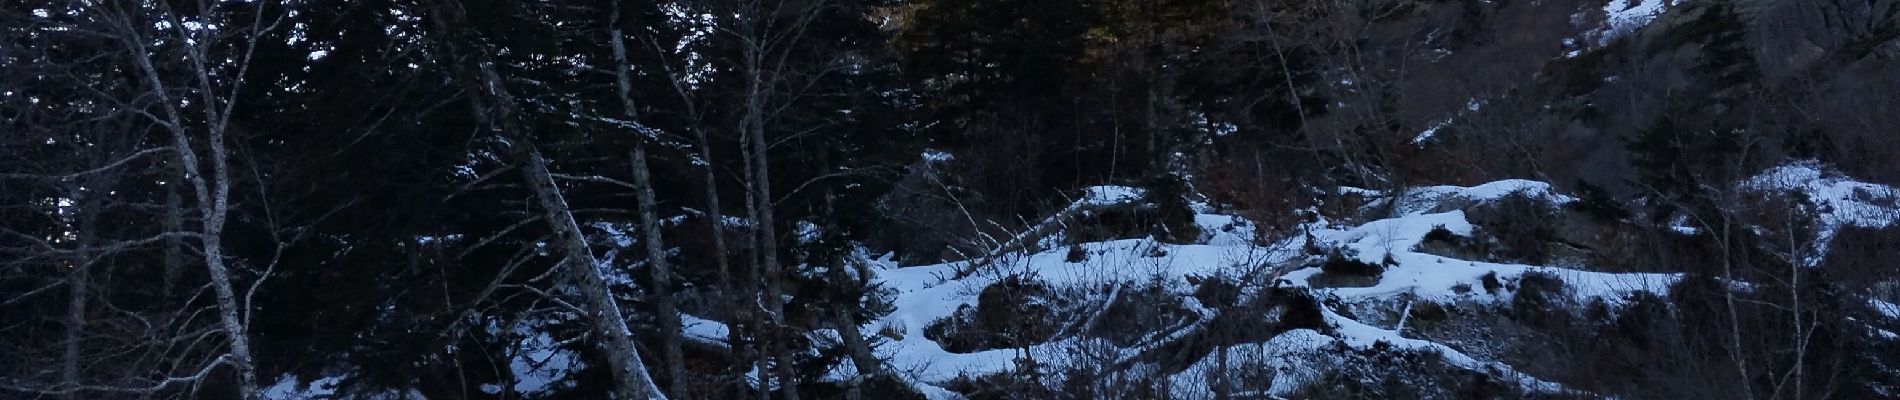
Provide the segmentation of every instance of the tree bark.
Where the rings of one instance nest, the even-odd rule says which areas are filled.
[[[717,180],[713,169],[712,146],[705,130],[694,128],[696,145],[700,150],[703,164],[698,169],[705,192],[706,214],[714,248],[714,258],[720,287],[724,292],[721,297],[730,306],[725,321],[728,326],[728,343],[738,380],[732,398],[741,399],[746,397],[748,385],[743,384],[745,371],[748,367],[751,351],[742,322],[751,320],[751,301],[747,300],[753,292],[732,271],[725,234],[726,223],[717,187]],[[752,283],[757,280],[745,280]]]
[[[615,398],[628,400],[656,398],[664,399],[665,395],[655,384],[642,362],[625,318],[598,268],[599,262],[592,253],[562,194],[546,167],[546,161],[537,151],[529,149],[525,141],[517,144],[524,148],[515,152],[526,159],[522,171],[542,208],[544,218],[555,232],[558,244],[566,255],[564,263],[568,282],[581,292],[581,301],[588,311],[597,346],[606,354],[616,379],[614,390]]]
[[[563,278],[580,293],[579,299],[589,316],[594,344],[605,354],[615,377],[614,398],[624,400],[665,398],[643,365],[624,314],[613,297],[610,288],[598,269],[600,264],[585,241],[585,237],[547,166],[547,161],[534,147],[532,139],[516,120],[515,100],[506,87],[487,51],[476,48],[455,55],[471,57],[475,68],[467,79],[476,86],[472,103],[479,118],[492,129],[497,129],[512,142],[512,159],[521,164],[520,171],[542,210],[542,217],[556,236],[556,245],[565,253]],[[468,23],[460,3],[445,1],[435,4],[433,20],[442,35],[450,35]],[[460,44],[451,39],[448,44],[453,55]]]
[[[175,297],[177,289],[177,282],[183,271],[185,261],[183,248],[184,244],[182,239],[176,238],[169,238],[164,241],[164,268],[161,285],[162,298],[169,300]],[[181,232],[184,228],[184,213],[182,196],[177,184],[166,184],[166,208],[163,226],[164,232]]]
[[[87,250],[83,241],[68,277],[68,318],[63,345],[64,355],[62,370],[62,378],[65,384],[76,386],[80,384],[80,361],[83,356],[81,344],[85,331],[90,266],[86,259]],[[65,397],[69,399],[77,399],[77,393],[68,393]],[[80,235],[88,235],[85,231]]]
[[[765,98],[762,59],[765,51],[758,40],[746,45],[747,53],[744,57],[744,72],[746,88],[743,117],[743,127],[749,143],[748,150],[751,161],[751,181],[755,233],[758,243],[759,271],[764,274],[764,301],[771,324],[765,329],[771,340],[780,387],[781,397],[786,400],[799,400],[792,363],[789,341],[781,337],[786,334],[783,292],[784,272],[779,264],[769,165],[769,143],[765,137],[764,118]],[[750,29],[756,30],[759,22],[753,20]],[[758,38],[759,32],[753,32],[752,38]]]
[[[861,309],[853,298],[847,306],[835,307],[833,321],[840,337],[841,342],[858,373],[849,384],[850,390],[855,394],[866,379],[877,377],[884,374],[881,360],[877,359],[868,341],[864,338],[859,321],[853,316],[853,311]],[[864,286],[844,273],[845,264],[831,269],[830,278],[835,284],[852,284],[855,288]],[[853,254],[851,258],[851,264],[862,265],[863,261]],[[860,273],[869,273],[861,268]]]
[[[649,133],[636,130],[637,138],[630,153],[630,163],[640,216],[640,229],[652,281],[651,300],[654,304],[662,337],[662,357],[666,364],[669,394],[677,398],[685,398],[686,385],[684,364],[680,341],[681,331],[680,317],[671,292],[672,271],[665,257],[663,237],[658,224],[656,196],[653,189],[646,150],[646,141],[650,140]],[[615,72],[617,92],[624,116],[630,124],[639,126],[637,106],[631,96],[632,89],[629,75],[632,65],[628,60],[620,23],[620,0],[612,4],[609,26],[610,40],[616,65]]]
[[[207,101],[200,106],[207,109],[207,125],[203,146],[209,160],[202,160],[193,145],[194,140],[178,107],[171,103],[171,95],[148,56],[142,37],[136,33],[140,27],[124,26],[126,37],[122,38],[132,52],[131,56],[153,92],[159,99],[168,121],[166,128],[170,131],[180,167],[181,179],[190,185],[194,193],[199,217],[200,241],[207,271],[214,290],[222,329],[230,342],[231,362],[237,370],[240,396],[245,399],[256,399],[257,383],[246,329],[238,313],[241,308],[233,287],[231,274],[225,263],[221,239],[229,208],[230,183],[224,124],[228,120],[229,106],[235,100],[227,98],[223,102]],[[194,63],[205,96],[215,99],[208,82],[210,73],[202,62]],[[202,171],[201,162],[209,163],[212,174],[207,177]],[[220,103],[228,107],[222,116],[215,110]],[[132,17],[125,16],[127,25]]]

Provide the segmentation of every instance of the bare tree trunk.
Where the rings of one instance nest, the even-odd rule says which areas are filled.
[[[543,219],[556,236],[556,243],[564,253],[564,279],[580,292],[580,301],[589,315],[593,339],[608,360],[615,378],[614,397],[621,400],[665,398],[643,365],[630,328],[599,269],[600,262],[593,254],[561,191],[547,168],[547,160],[535,149],[531,138],[516,122],[515,99],[507,90],[494,62],[484,50],[476,48],[457,55],[473,57],[475,87],[474,107],[480,118],[492,129],[498,129],[513,142],[513,159],[521,164],[520,171],[543,212]],[[436,3],[434,23],[444,36],[467,24],[464,11],[458,2]],[[460,44],[450,41],[451,53]]]
[[[180,18],[164,2],[152,4],[125,2],[104,4],[98,7],[112,36],[122,44],[136,73],[162,112],[151,118],[170,134],[178,168],[179,180],[190,186],[198,217],[198,234],[206,269],[214,290],[221,330],[229,342],[227,355],[220,358],[235,368],[239,394],[242,399],[257,399],[257,380],[245,321],[238,316],[244,308],[235,292],[232,273],[227,265],[222,245],[222,235],[230,208],[231,179],[226,136],[248,66],[258,41],[271,27],[264,25],[263,2],[252,10],[252,20],[247,33],[240,26],[230,32],[241,34],[243,53],[229,59],[209,54],[214,37],[180,28]],[[191,75],[181,83],[193,90],[173,92],[154,63],[154,58],[184,59]],[[173,40],[182,44],[173,55],[148,46],[152,41],[146,32],[150,18],[171,23]],[[188,106],[173,94],[194,93],[201,97]],[[230,62],[236,65],[235,71],[217,71],[214,62]],[[191,105],[199,108],[203,115],[194,119],[185,115]],[[230,83],[219,83],[212,77],[224,74]],[[180,201],[171,213],[180,214],[184,205]],[[200,371],[208,372],[215,363]]]
[[[77,387],[83,384],[81,361],[85,357],[83,344],[89,319],[88,312],[92,289],[90,285],[93,254],[99,236],[96,229],[99,219],[99,211],[105,207],[104,200],[83,190],[73,190],[75,203],[73,233],[75,245],[68,284],[68,318],[63,346],[64,356],[62,368],[62,377],[66,385]],[[116,182],[116,177],[103,175],[84,183],[97,193],[106,193]],[[79,399],[75,391],[66,395],[68,399]]]
[[[544,219],[549,222],[566,257],[564,264],[568,281],[581,292],[582,302],[589,312],[596,343],[606,355],[616,378],[614,389],[616,399],[630,400],[666,397],[648,374],[633,340],[633,334],[626,324],[626,319],[612,295],[610,289],[598,270],[599,261],[594,257],[562,194],[546,167],[546,160],[524,141],[517,153],[526,158],[522,171],[542,207]]]
[[[713,254],[717,287],[721,289],[720,300],[729,306],[724,316],[728,334],[727,340],[729,355],[734,362],[732,366],[731,398],[740,399],[748,396],[748,385],[744,384],[744,370],[750,368],[746,326],[742,323],[750,320],[755,302],[744,298],[754,294],[743,282],[756,282],[756,277],[743,281],[733,269],[726,234],[727,223],[720,195],[713,144],[703,123],[703,114],[695,103],[695,95],[682,77],[670,68],[664,68],[672,87],[684,106],[684,113],[689,120],[686,128],[691,131],[698,157],[689,163],[696,171],[702,186],[705,210],[703,216],[707,219]],[[646,43],[656,51],[664,52],[663,47],[653,40]]]
[[[1728,318],[1731,361],[1735,364],[1739,377],[1740,389],[1746,399],[1754,399],[1753,390],[1748,384],[1752,380],[1742,345],[1743,336],[1737,302],[1734,293],[1736,280],[1734,269],[1732,238],[1734,226],[1728,211],[1718,210],[1721,221],[1719,236],[1719,247],[1722,252],[1722,271],[1724,280],[1721,288]]]
[[[208,145],[212,161],[214,178],[209,184],[213,187],[209,199],[199,198],[202,224],[201,243],[208,271],[212,280],[223,328],[229,337],[233,362],[238,371],[241,397],[247,399],[257,399],[257,381],[245,324],[237,314],[242,308],[237,299],[229,270],[225,263],[221,240],[229,204],[229,180],[227,159],[221,132],[213,132]],[[195,170],[197,161],[191,150],[179,150],[188,170]],[[206,181],[194,171],[189,174],[201,197],[205,191]],[[176,145],[185,148],[190,145],[181,131]]]
[[[1146,42],[1143,51],[1143,69],[1148,81],[1145,105],[1145,123],[1148,137],[1147,152],[1149,170],[1143,174],[1155,174],[1166,170],[1169,156],[1167,142],[1164,136],[1161,120],[1161,108],[1164,96],[1163,57],[1163,47],[1160,36],[1156,0],[1143,0]]]
[[[693,134],[703,162],[697,167],[705,193],[706,217],[709,221],[718,281],[723,293],[722,298],[729,306],[726,323],[728,327],[728,343],[738,376],[732,399],[742,399],[746,397],[748,385],[744,384],[744,372],[753,351],[745,336],[747,331],[742,324],[752,320],[753,301],[748,300],[754,293],[749,282],[757,282],[749,269],[743,280],[732,269],[725,235],[726,219],[719,196],[713,162],[712,145],[705,130],[695,127]]]
[[[1216,366],[1211,378],[1212,382],[1214,398],[1216,400],[1228,400],[1232,399],[1232,386],[1230,382],[1230,364],[1229,357],[1230,347],[1224,344],[1217,344],[1216,355]]]
[[[764,55],[759,42],[748,43],[748,53],[744,58],[746,93],[743,124],[749,145],[752,172],[753,207],[758,248],[759,269],[764,275],[764,302],[772,324],[766,330],[771,339],[782,399],[799,400],[788,340],[778,337],[786,334],[784,312],[783,285],[784,275],[778,259],[769,164],[769,144],[765,138],[764,118],[765,108],[762,59]]]
[[[68,279],[68,317],[63,346],[64,353],[62,369],[62,378],[66,385],[79,386],[81,381],[80,361],[83,356],[81,345],[85,333],[87,302],[89,294],[90,266],[86,259],[87,249],[82,242]],[[70,400],[78,398],[76,393],[68,393],[65,397]],[[89,234],[82,231],[81,235]]]
[[[863,308],[858,306],[859,298],[851,298],[849,303],[834,307],[832,320],[838,332],[841,342],[858,373],[849,383],[849,389],[855,394],[860,386],[868,379],[884,375],[882,363],[875,355],[869,343],[864,336],[859,322],[852,312]],[[856,288],[865,287],[864,283],[853,278],[845,272],[845,268],[855,268],[861,278],[870,273],[866,265],[867,261],[854,251],[846,259],[846,263],[830,269],[828,275],[833,285],[841,285]],[[830,197],[828,193],[826,209],[827,215],[831,213]]]
[[[176,294],[177,282],[181,275],[185,264],[183,250],[184,242],[180,239],[175,237],[166,239],[164,245],[164,269],[162,277],[161,292],[164,299],[172,299]],[[184,224],[184,215],[183,200],[177,184],[166,184],[166,207],[163,228],[165,232],[182,232]]]
[[[759,389],[758,393],[760,400],[770,400],[772,395],[769,383],[772,377],[769,353],[776,354],[772,349],[774,338],[771,333],[774,325],[769,320],[773,314],[762,305],[764,296],[759,289],[763,281],[761,265],[761,237],[756,226],[747,235],[752,250],[745,271],[746,275],[742,281],[744,288],[743,293],[750,297],[740,306],[751,315],[745,322],[751,325],[752,337],[758,352],[754,367],[758,377]],[[741,157],[743,164],[745,212],[755,226],[759,217],[759,202],[755,200],[758,196],[755,186],[757,171],[752,167],[754,160],[750,155],[751,141],[741,139],[740,146],[745,156]]]
[[[225,264],[221,240],[229,208],[230,182],[227,152],[222,121],[227,121],[228,113],[219,117],[216,111],[207,111],[213,124],[207,130],[203,146],[209,159],[202,161],[193,146],[192,135],[185,130],[185,120],[170,102],[171,97],[156,69],[145,55],[143,43],[132,45],[138,53],[133,56],[157,96],[162,99],[165,107],[183,180],[192,186],[200,218],[199,235],[206,266],[216,297],[222,329],[230,341],[230,359],[238,374],[240,397],[247,399],[256,398],[257,384],[249,343],[244,322],[238,318],[239,305],[229,269]],[[197,72],[201,81],[209,81],[208,72],[200,62]],[[201,172],[200,162],[208,162],[211,167],[211,177]],[[208,102],[203,107],[214,110],[219,102]],[[144,39],[132,37],[127,42],[136,42]],[[224,104],[229,105],[234,100],[226,99]]]
[[[666,364],[669,394],[677,398],[685,398],[686,383],[683,356],[681,348],[681,326],[680,317],[671,292],[672,271],[665,257],[663,237],[658,224],[656,195],[653,190],[646,149],[649,132],[634,132],[641,137],[635,140],[629,156],[640,216],[640,228],[652,282],[651,300],[655,305],[661,335],[663,360]],[[614,1],[610,15],[610,40],[616,65],[615,72],[617,93],[622,106],[622,112],[630,124],[638,125],[638,110],[631,96],[632,89],[629,74],[633,64],[628,62],[626,48],[620,24],[620,1]]]
[[[1794,353],[1793,377],[1794,383],[1794,400],[1800,400],[1804,398],[1803,382],[1805,373],[1804,366],[1806,357],[1807,341],[1802,320],[1801,287],[1800,283],[1801,269],[1805,267],[1805,262],[1799,241],[1795,240],[1794,227],[1796,223],[1791,220],[1788,224],[1789,250],[1793,256],[1790,261],[1790,289]],[[1788,218],[1796,218],[1791,212]]]
[[[750,354],[741,321],[751,321],[750,301],[746,300],[752,292],[734,276],[729,258],[729,248],[724,233],[726,224],[717,187],[717,180],[714,172],[711,143],[704,129],[694,128],[693,133],[704,164],[699,167],[700,178],[705,191],[706,212],[714,248],[714,259],[723,300],[729,305],[726,323],[728,328],[728,345],[735,364],[734,369],[739,376],[732,398],[739,399],[746,397],[748,385],[743,384],[745,372]]]

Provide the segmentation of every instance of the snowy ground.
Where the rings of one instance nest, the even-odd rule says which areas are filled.
[[[1780,195],[1802,193],[1816,208],[1819,226],[1811,251],[1815,256],[1810,258],[1811,266],[1817,265],[1823,259],[1835,234],[1843,227],[1883,228],[1900,222],[1900,189],[1883,185],[1856,181],[1839,175],[1826,173],[1824,166],[1817,162],[1808,161],[1794,163],[1771,169],[1755,176],[1743,183],[1744,188]]]
[[[1628,34],[1647,25],[1666,10],[1670,4],[1678,0],[1610,0],[1603,9],[1605,17],[1604,25],[1593,31],[1588,35],[1595,39],[1597,46],[1603,46],[1617,38]]]
[[[923,334],[930,322],[951,316],[959,307],[975,305],[978,291],[1005,276],[1020,274],[1037,277],[1056,287],[1159,280],[1188,292],[1187,277],[1229,274],[1259,265],[1281,265],[1297,260],[1304,237],[1271,246],[1256,246],[1241,236],[1246,221],[1234,216],[1206,213],[1196,217],[1205,232],[1213,232],[1205,244],[1171,245],[1138,238],[1082,245],[1091,255],[1082,263],[1067,262],[1066,249],[1058,248],[997,264],[998,270],[951,280],[965,265],[957,263],[898,268],[889,264],[876,272],[876,281],[896,291],[896,311],[872,324],[866,331],[886,329],[901,333],[901,338],[879,348],[892,364],[935,398],[955,398],[953,394],[933,386],[962,375],[973,376],[1004,372],[1013,367],[1019,351],[1006,349],[953,354]],[[1549,273],[1564,280],[1571,295],[1581,300],[1600,298],[1613,304],[1635,291],[1662,292],[1680,277],[1673,274],[1611,274],[1559,268],[1459,260],[1414,251],[1414,247],[1436,226],[1468,236],[1473,228],[1462,211],[1430,212],[1442,205],[1483,203],[1516,192],[1560,202],[1575,201],[1538,182],[1511,180],[1470,187],[1440,186],[1415,189],[1398,199],[1398,216],[1345,227],[1319,222],[1308,227],[1317,244],[1346,249],[1368,263],[1395,262],[1373,286],[1315,289],[1348,303],[1378,301],[1405,295],[1424,301],[1497,303],[1508,302],[1510,293],[1473,290],[1487,273],[1509,280],[1530,272]],[[1266,342],[1237,346],[1232,352],[1262,358],[1259,363],[1277,369],[1269,394],[1282,395],[1320,373],[1313,352],[1338,343],[1363,350],[1381,342],[1398,349],[1440,353],[1448,364],[1498,375],[1534,391],[1562,391],[1561,386],[1517,373],[1508,365],[1474,358],[1442,344],[1404,337],[1390,328],[1369,325],[1329,311],[1325,315],[1331,334],[1305,329],[1287,332]],[[1205,385],[1189,384],[1201,380],[1210,361],[1206,360],[1174,376],[1177,397],[1202,397]],[[1309,287],[1318,267],[1283,271],[1285,284]],[[1034,354],[1058,354],[1076,344],[1060,339],[1031,348]],[[1129,358],[1143,349],[1140,345],[1120,350]],[[1182,296],[1192,309],[1198,307],[1191,296]],[[1120,193],[1122,189],[1099,189],[1091,192]]]
[[[1416,251],[1424,236],[1437,227],[1468,237],[1474,228],[1462,209],[1518,193],[1560,204],[1577,201],[1538,181],[1506,180],[1469,187],[1441,186],[1414,188],[1392,200],[1375,191],[1347,188],[1343,191],[1367,197],[1373,206],[1390,206],[1394,216],[1353,225],[1324,221],[1304,225],[1316,247],[1340,249],[1364,262],[1388,264],[1384,274],[1369,286],[1318,288],[1311,279],[1321,272],[1304,260],[1305,236],[1261,247],[1247,237],[1249,221],[1197,204],[1195,220],[1206,234],[1200,244],[1167,244],[1141,238],[1081,244],[1087,260],[1070,263],[1066,247],[1055,245],[1060,231],[1041,241],[1048,250],[1033,254],[1005,253],[974,273],[958,274],[970,268],[966,262],[900,267],[886,257],[874,260],[872,280],[892,293],[895,311],[863,327],[866,334],[894,333],[875,350],[904,378],[933,400],[961,397],[941,386],[955,378],[1008,372],[1022,354],[1012,349],[953,353],[923,334],[930,323],[952,316],[960,307],[975,306],[980,290],[1009,276],[1030,276],[1056,287],[1121,287],[1137,283],[1158,283],[1176,293],[1191,293],[1189,277],[1228,276],[1266,270],[1279,285],[1310,288],[1336,306],[1390,305],[1399,299],[1444,303],[1507,305],[1514,292],[1477,290],[1486,275],[1512,282],[1532,272],[1561,278],[1567,294],[1579,302],[1598,300],[1615,307],[1631,292],[1663,293],[1681,276],[1656,273],[1604,273],[1573,269],[1456,259]],[[1273,396],[1284,396],[1346,361],[1335,349],[1380,347],[1438,355],[1448,365],[1488,374],[1530,391],[1562,392],[1563,386],[1517,372],[1512,366],[1471,356],[1445,344],[1404,336],[1402,326],[1381,326],[1347,317],[1343,309],[1325,309],[1322,316],[1329,330],[1294,329],[1257,343],[1229,346],[1230,361],[1272,369],[1267,382],[1247,382]],[[1883,227],[1900,221],[1900,190],[1829,175],[1816,163],[1797,163],[1769,170],[1743,183],[1745,188],[1764,191],[1799,191],[1823,206],[1820,216],[1824,239],[1842,226]],[[573,358],[545,335],[517,326],[524,339],[509,357],[518,382],[483,386],[492,393],[508,386],[516,393],[531,394],[560,383]],[[1028,349],[1045,363],[1060,363],[1078,347],[1108,348],[1109,357],[1126,362],[1173,339],[1163,332],[1133,346],[1121,347],[1064,336]],[[332,376],[305,383],[286,375],[266,389],[266,399],[315,399],[333,396],[340,378]],[[1216,363],[1210,356],[1169,377],[1174,398],[1209,398],[1205,378]],[[1141,199],[1139,188],[1105,186],[1088,189],[1069,211]],[[690,340],[718,344],[726,337],[725,324],[687,315],[683,325]],[[1182,295],[1184,306],[1208,320],[1212,313],[1191,296]],[[1874,308],[1900,320],[1900,306],[1876,301]],[[855,375],[848,363],[830,375],[839,378]],[[1112,294],[1078,300],[1085,304],[1104,304]],[[814,338],[836,337],[835,330],[813,331]],[[389,393],[387,398],[420,398],[413,394]],[[1015,238],[998,247],[1015,248],[1023,238]]]

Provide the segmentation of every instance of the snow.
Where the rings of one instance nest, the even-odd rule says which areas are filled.
[[[1084,190],[1084,194],[1077,204],[1102,206],[1118,204],[1136,200],[1142,197],[1145,193],[1143,189],[1125,186],[1117,186],[1109,185],[1091,187]]]
[[[1066,246],[1031,254],[1008,254],[969,274],[967,261],[899,268],[887,259],[874,261],[874,282],[894,293],[893,312],[871,323],[866,332],[888,330],[899,334],[875,349],[918,388],[934,399],[958,398],[936,385],[961,376],[977,376],[1010,371],[1023,352],[1012,348],[953,354],[923,335],[927,325],[955,314],[960,307],[975,306],[980,290],[1009,276],[1034,277],[1056,288],[1117,288],[1137,282],[1155,282],[1175,293],[1191,293],[1187,277],[1227,274],[1267,266],[1300,264],[1305,237],[1297,237],[1265,247],[1251,242],[1245,218],[1214,213],[1212,207],[1197,203],[1195,221],[1208,233],[1204,244],[1164,244],[1145,238],[1079,244],[1087,259],[1069,263]],[[1510,282],[1530,273],[1546,273],[1564,281],[1567,294],[1578,302],[1600,300],[1615,307],[1633,292],[1663,293],[1681,277],[1676,274],[1638,273],[1615,274],[1549,267],[1460,260],[1414,251],[1425,235],[1438,227],[1469,236],[1474,228],[1460,209],[1518,194],[1561,204],[1576,200],[1539,181],[1505,180],[1473,186],[1433,186],[1410,189],[1393,200],[1367,189],[1342,188],[1342,193],[1360,194],[1379,201],[1396,201],[1395,216],[1354,226],[1336,226],[1324,220],[1303,226],[1317,246],[1342,249],[1363,261],[1380,264],[1389,257],[1393,263],[1377,283],[1367,287],[1314,288],[1318,295],[1336,298],[1347,304],[1377,302],[1406,294],[1422,301],[1507,304],[1513,295],[1509,290],[1493,293],[1480,289],[1487,274]],[[1440,343],[1402,337],[1399,333],[1358,322],[1329,310],[1324,314],[1333,331],[1291,330],[1265,342],[1232,347],[1277,369],[1271,391],[1282,395],[1316,376],[1328,365],[1312,354],[1336,342],[1359,349],[1383,342],[1401,350],[1437,353],[1449,364],[1510,379],[1529,391],[1562,392],[1561,386],[1518,373],[1508,365],[1476,359]],[[1142,195],[1140,188],[1101,186],[1087,189],[1071,208],[1134,201]],[[1061,338],[1029,348],[1042,362],[1058,362],[1073,355],[1077,346],[1108,346],[1075,338]],[[1316,266],[1281,272],[1281,284],[1312,288],[1309,279],[1320,272]],[[1177,330],[1128,348],[1108,349],[1116,359],[1129,360],[1147,347],[1163,344]],[[1212,361],[1203,360],[1169,380],[1204,379]],[[1214,311],[1201,308],[1192,296],[1181,296],[1188,309],[1210,317]],[[1195,390],[1192,385],[1176,385],[1176,390]]]
[[[708,343],[722,344],[729,336],[729,328],[726,324],[716,321],[685,314],[680,315],[683,334],[687,339]]]
[[[1423,146],[1434,138],[1440,129],[1444,128],[1450,125],[1451,121],[1447,119],[1435,123],[1426,129],[1417,134],[1409,143],[1419,146]]]
[[[1276,397],[1291,396],[1293,391],[1321,378],[1321,369],[1313,368],[1314,364],[1335,364],[1340,361],[1339,356],[1330,350],[1339,340],[1310,329],[1295,329],[1280,334],[1264,342],[1242,344],[1229,347],[1229,365],[1244,365],[1262,367],[1272,371],[1272,379],[1267,383],[1268,395]],[[1220,366],[1215,357],[1207,357],[1171,378],[1172,396],[1178,398],[1213,398],[1202,379]]]
[[[1794,192],[1804,193],[1818,207],[1819,217],[1817,230],[1809,264],[1814,267],[1822,260],[1833,237],[1842,227],[1884,228],[1900,222],[1900,189],[1889,186],[1863,182],[1824,172],[1826,165],[1810,160],[1796,162],[1769,169],[1743,182],[1744,189],[1782,195]]]
[[[284,374],[274,383],[264,388],[260,394],[261,398],[276,400],[305,400],[328,399],[334,397],[337,393],[341,377],[337,376],[329,376],[317,379],[307,383],[290,374]]]
[[[1470,235],[1473,227],[1465,218],[1462,210],[1439,213],[1425,213],[1375,221],[1351,229],[1314,232],[1323,242],[1338,243],[1364,263],[1383,263],[1388,255],[1396,264],[1389,267],[1375,285],[1364,287],[1329,288],[1328,292],[1348,301],[1365,301],[1388,298],[1400,294],[1409,294],[1421,299],[1440,302],[1471,301],[1490,303],[1505,301],[1510,298],[1470,288],[1481,287],[1484,276],[1494,274],[1499,279],[1517,279],[1528,273],[1546,273],[1562,279],[1569,294],[1580,302],[1600,299],[1609,304],[1619,304],[1626,295],[1639,291],[1661,293],[1680,279],[1680,274],[1642,273],[1604,273],[1560,268],[1461,260],[1417,252],[1413,250],[1431,230],[1441,227],[1460,235]],[[1321,272],[1316,266],[1290,272],[1281,278],[1300,286],[1311,286],[1308,280]],[[1466,193],[1489,194],[1501,188],[1493,187]]]
[[[1326,321],[1333,326],[1340,341],[1356,349],[1369,349],[1380,343],[1384,343],[1396,349],[1439,353],[1448,364],[1472,370],[1503,372],[1505,376],[1515,378],[1523,390],[1531,392],[1554,393],[1564,392],[1563,386],[1514,372],[1513,368],[1502,363],[1480,361],[1447,346],[1433,342],[1421,340],[1404,338],[1395,331],[1381,329],[1339,316],[1329,310],[1325,312]]]
[[[558,347],[559,342],[541,329],[529,329],[524,326],[518,332],[529,335],[516,344],[514,353],[509,362],[509,367],[516,381],[512,387],[515,393],[526,394],[541,393],[559,384],[572,382],[567,381],[567,373],[577,367],[580,362],[572,353]]]
[[[895,311],[875,322],[869,331],[888,329],[901,333],[902,338],[888,343],[878,350],[899,371],[908,371],[914,381],[928,383],[943,382],[961,375],[980,375],[1002,372],[1012,368],[1020,352],[1011,348],[958,354],[947,351],[939,344],[925,337],[923,331],[931,322],[952,316],[961,306],[975,306],[977,292],[1007,276],[1018,274],[1037,277],[1055,287],[1077,287],[1111,282],[1122,283],[1161,277],[1167,285],[1186,286],[1185,277],[1191,275],[1208,275],[1247,259],[1230,246],[1194,245],[1167,245],[1144,239],[1127,239],[1080,245],[1090,255],[1084,263],[1067,262],[1067,249],[1056,249],[1010,260],[997,261],[986,271],[958,280],[947,279],[966,266],[963,262],[900,268],[886,263],[875,272],[876,282],[899,293],[894,301]],[[1060,353],[1069,342],[1057,341],[1033,346],[1031,353]],[[1156,245],[1166,250],[1165,255],[1150,258]]]
[[[1423,147],[1434,139],[1439,132],[1441,130],[1452,125],[1455,119],[1469,112],[1476,112],[1481,110],[1484,102],[1479,99],[1474,97],[1468,99],[1464,109],[1449,117],[1435,121],[1427,128],[1415,135],[1415,137],[1409,142],[1416,146]]]
[[[950,153],[933,149],[926,149],[921,156],[922,160],[928,163],[938,163],[951,161],[955,161],[955,156]]]
[[[1610,0],[1603,9],[1606,19],[1603,26],[1592,32],[1598,46],[1605,46],[1615,39],[1631,33],[1647,25],[1668,8],[1667,2],[1674,0]]]
[[[1491,202],[1516,194],[1544,200],[1560,206],[1577,200],[1573,197],[1562,194],[1547,183],[1536,181],[1516,179],[1507,179],[1469,187],[1444,185],[1420,187],[1409,190],[1399,197],[1396,210],[1399,215],[1415,214],[1436,209],[1450,209]],[[1356,188],[1342,188],[1342,193],[1353,193],[1373,198],[1384,195],[1376,191]],[[1377,201],[1390,201],[1382,198]]]
[[[348,378],[350,374],[339,374],[327,375],[305,383],[292,374],[283,374],[276,381],[265,387],[258,394],[259,398],[269,400],[329,400],[342,398],[351,399],[380,400],[426,400],[425,396],[414,390],[399,391],[395,390],[388,390],[378,393],[371,393],[358,396],[343,396],[340,389],[344,379]]]
[[[1870,303],[1875,311],[1885,316],[1890,319],[1900,319],[1900,304],[1896,304],[1876,299],[1871,299]]]

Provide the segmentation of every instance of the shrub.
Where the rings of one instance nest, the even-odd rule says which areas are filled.
[[[989,286],[979,293],[975,319],[981,328],[996,333],[1009,347],[1017,347],[1042,341],[1054,334],[1058,324],[1053,296],[1047,284],[1031,278],[1015,276]]]
[[[1426,242],[1437,242],[1451,244],[1457,244],[1461,238],[1460,236],[1446,228],[1441,224],[1436,226],[1422,238]]]
[[[1527,272],[1519,278],[1516,292],[1512,302],[1512,310],[1516,317],[1530,325],[1541,326],[1549,322],[1548,316],[1567,311],[1558,309],[1564,302],[1564,282],[1559,278],[1551,274],[1539,272]]]
[[[1865,228],[1853,226],[1844,226],[1838,232],[1822,262],[1822,269],[1851,289],[1865,289],[1883,282],[1895,282],[1894,277],[1900,276],[1900,270],[1895,269],[1894,255],[1900,254],[1900,223],[1884,228]]]
[[[1087,335],[1104,339],[1118,346],[1130,346],[1145,340],[1150,333],[1176,326],[1194,318],[1198,315],[1187,309],[1180,295],[1169,291],[1167,285],[1157,282],[1144,283],[1116,283],[1126,285],[1120,290],[1118,298],[1105,310],[1101,310],[1100,323],[1088,328]]]
[[[1443,305],[1430,301],[1414,301],[1410,308],[1408,317],[1411,321],[1424,322],[1437,322],[1449,320],[1451,312],[1448,308]]]
[[[1577,180],[1578,192],[1577,200],[1566,205],[1568,209],[1583,213],[1600,222],[1620,221],[1631,216],[1631,212],[1624,208],[1606,189],[1581,180]]]
[[[1191,209],[1189,197],[1190,191],[1186,181],[1178,175],[1168,174],[1149,179],[1145,184],[1146,188],[1144,202],[1154,209],[1153,236],[1158,240],[1166,243],[1179,244],[1199,242],[1202,232],[1195,220],[1195,212]]]
[[[938,342],[948,351],[955,353],[966,353],[984,350],[1021,347],[1044,341],[1054,334],[1061,322],[1058,309],[1064,306],[1045,283],[1029,278],[1013,276],[984,288],[979,294],[977,306],[962,306],[951,316],[931,322],[924,330],[925,337]]]
[[[1469,210],[1468,214],[1472,221],[1484,227],[1482,231],[1499,245],[1493,252],[1496,258],[1540,265],[1547,263],[1551,257],[1551,243],[1557,241],[1556,226],[1559,216],[1546,200],[1529,196],[1522,193],[1514,193]]]
[[[1333,251],[1320,266],[1323,273],[1340,276],[1355,276],[1376,278],[1381,277],[1385,268],[1381,265],[1363,262],[1353,257],[1344,256],[1340,251]]]
[[[1488,272],[1481,277],[1481,283],[1486,292],[1495,294],[1504,287],[1499,279],[1496,272]]]

